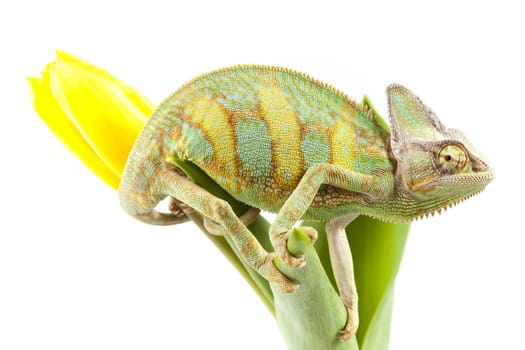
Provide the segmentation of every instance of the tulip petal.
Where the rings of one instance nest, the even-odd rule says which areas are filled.
[[[62,50],[57,50],[55,51],[57,58],[57,62],[69,62],[77,64],[77,65],[81,65],[92,66],[90,63],[66,51]]]
[[[32,100],[34,108],[44,122],[61,142],[71,151],[92,171],[96,174],[111,187],[116,189],[121,179],[113,173],[97,155],[75,127],[70,121],[51,93],[49,71],[43,71],[41,78],[28,78],[31,89]]]
[[[121,176],[129,153],[148,116],[152,113],[154,107],[153,103],[131,87],[119,81],[107,72],[88,63],[63,52],[59,52],[57,62],[49,67],[50,75],[51,91],[71,122],[75,125],[86,141],[99,157],[117,176]]]
[[[66,51],[57,50],[56,53],[58,64],[67,62],[79,66],[84,66],[87,70],[91,70],[102,78],[107,79],[116,83],[121,87],[123,92],[133,105],[141,111],[143,115],[139,115],[143,121],[144,124],[151,114],[153,109],[155,109],[155,104],[152,102],[144,95],[132,87],[124,83],[119,81],[115,78],[107,71],[91,64]]]

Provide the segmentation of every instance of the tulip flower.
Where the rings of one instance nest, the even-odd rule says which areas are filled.
[[[319,230],[319,239],[314,245],[300,229],[295,229],[288,242],[288,249],[294,254],[304,254],[307,265],[298,269],[292,269],[277,259],[275,264],[285,275],[302,284],[298,291],[291,293],[281,293],[247,265],[242,259],[228,236],[222,237],[208,234],[202,224],[202,217],[196,212],[191,218],[197,225],[239,271],[275,316],[282,335],[291,350],[317,349],[386,350],[388,346],[388,339],[393,301],[394,280],[398,270],[409,228],[409,224],[390,224],[363,217],[352,222],[348,229],[353,258],[356,283],[359,296],[359,314],[360,324],[357,335],[350,341],[342,342],[337,337],[346,320],[346,310],[338,295],[330,263],[323,222],[304,223]],[[29,78],[34,108],[53,133],[91,170],[113,188],[117,189],[129,153],[136,138],[155,106],[142,94],[128,85],[119,81],[106,71],[60,50],[57,54],[57,60],[47,65],[40,78]],[[216,196],[228,201],[237,214],[241,214],[247,207],[234,199],[198,168],[189,162],[181,160],[176,164],[195,182]],[[248,227],[266,250],[272,250],[268,237],[269,222],[260,216]],[[363,103],[376,113],[366,98]]]
[[[110,186],[117,189],[127,157],[135,139],[155,106],[151,101],[130,86],[119,81],[106,71],[90,64],[66,52],[57,51],[57,60],[47,65],[40,78],[29,78],[32,90],[32,97],[34,108],[46,124],[65,145],[89,168]]]

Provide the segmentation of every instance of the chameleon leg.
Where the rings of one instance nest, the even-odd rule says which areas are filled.
[[[215,222],[221,226],[221,231],[223,231],[231,237],[240,254],[250,266],[268,280],[273,283],[283,292],[291,292],[297,289],[298,285],[290,280],[281,272],[276,268],[273,262],[274,254],[268,254],[253,235],[236,215],[232,209],[228,202],[214,196],[202,188],[185,177],[173,172],[159,173],[159,192],[166,196],[169,195],[191,207],[205,217]]]
[[[211,234],[221,236],[225,235],[226,233],[221,225],[213,221],[206,216],[204,219],[204,226],[207,231]],[[248,226],[253,223],[260,213],[260,209],[252,207],[250,207],[246,212],[239,217],[242,223],[246,226]]]
[[[301,267],[304,263],[304,257],[295,257],[291,255],[286,247],[286,244],[289,233],[293,226],[303,215],[309,207],[322,184],[326,184],[345,189],[360,194],[370,199],[377,199],[388,196],[393,191],[393,175],[388,173],[380,175],[371,175],[361,174],[342,167],[324,163],[311,166],[305,173],[296,188],[279,211],[275,220],[270,229],[270,238],[274,247],[276,252],[284,262],[293,267]]]
[[[355,284],[352,256],[348,240],[345,231],[345,227],[359,215],[350,213],[349,215],[333,219],[326,224],[326,230],[331,263],[336,281],[342,301],[347,310],[347,319],[345,327],[341,330],[340,337],[341,340],[348,340],[356,333],[359,321],[358,310],[358,297]]]

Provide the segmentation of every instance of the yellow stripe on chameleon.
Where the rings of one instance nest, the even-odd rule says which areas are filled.
[[[232,175],[237,176],[239,171],[235,156],[236,152],[235,146],[236,140],[229,119],[230,114],[220,103],[205,96],[195,98],[193,102],[188,107],[193,123],[200,128],[213,149],[213,165],[206,170],[212,175],[234,178]]]
[[[331,160],[333,164],[343,166],[352,170],[353,165],[355,162],[356,152],[354,131],[351,123],[349,123],[345,120],[339,120],[334,127],[334,132],[330,140],[331,142]]]
[[[273,168],[276,172],[276,179],[283,185],[292,185],[297,183],[303,174],[303,156],[300,149],[301,139],[301,128],[296,113],[289,108],[289,103],[283,95],[279,87],[274,85],[277,81],[267,79],[260,91],[260,116],[264,121],[272,138],[272,158]]]

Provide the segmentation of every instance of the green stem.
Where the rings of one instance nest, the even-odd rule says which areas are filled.
[[[323,349],[338,350],[355,350],[359,349],[355,336],[352,340],[343,342],[338,339],[339,332],[344,328],[347,316],[346,309],[325,271],[322,263],[310,239],[299,229],[294,229],[288,240],[288,248],[293,255],[304,255],[306,259],[306,265],[298,269],[292,268],[277,259],[276,264],[279,269],[289,277],[300,283],[300,288],[292,293],[282,293],[273,287],[277,322],[289,350]]]

